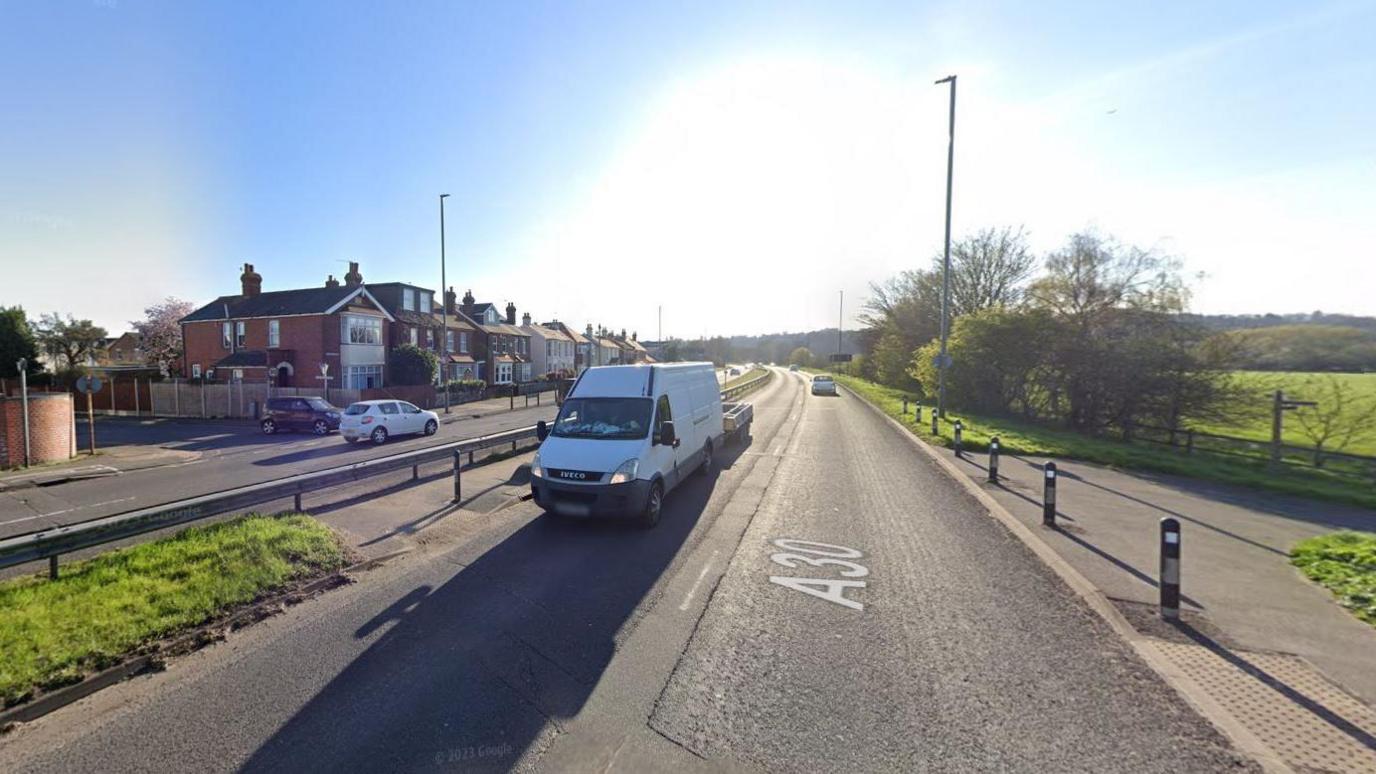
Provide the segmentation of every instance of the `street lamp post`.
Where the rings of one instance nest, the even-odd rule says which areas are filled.
[[[24,453],[24,467],[28,468],[32,464],[31,459],[29,411],[27,384],[27,358],[20,358],[16,363],[21,385],[21,401],[22,405]]]
[[[937,364],[939,377],[937,411],[939,416],[945,416],[945,374],[950,362],[947,349],[949,321],[951,222],[952,199],[953,158],[956,91],[956,75],[951,75],[934,82],[937,84],[950,83],[948,149],[948,167],[946,191],[946,203],[942,301],[940,328],[940,349],[939,360]]]
[[[444,200],[450,195],[442,193],[439,197],[440,211],[441,249],[441,286],[442,328],[440,345],[441,349],[440,381],[444,397],[444,410],[447,415],[451,412],[449,391],[447,381],[448,356],[449,358],[447,318],[448,295],[446,273]]]

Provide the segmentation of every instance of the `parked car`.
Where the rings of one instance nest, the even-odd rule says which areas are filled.
[[[729,375],[732,376],[741,376],[741,368],[730,368]]]
[[[341,418],[341,410],[322,398],[316,397],[280,397],[268,399],[260,419],[260,427],[263,433],[271,435],[281,430],[309,430],[318,435],[324,435],[339,428]]]
[[[836,396],[837,391],[834,379],[831,375],[824,374],[820,374],[813,377],[811,384],[811,394],[816,395],[824,394]]]
[[[339,427],[342,436],[350,443],[366,438],[377,444],[385,443],[390,436],[412,434],[432,435],[438,430],[439,418],[435,412],[423,410],[408,402],[396,400],[371,400],[353,403],[344,412]]]
[[[714,451],[721,445],[724,428],[722,402],[712,363],[687,363],[596,367],[587,369],[575,384],[532,462],[531,488],[534,501],[547,512],[568,516],[631,515],[650,527],[658,522],[664,496],[696,469],[711,470]]]

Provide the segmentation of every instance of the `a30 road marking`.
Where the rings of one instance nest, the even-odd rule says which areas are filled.
[[[849,560],[863,558],[863,553],[858,550],[838,545],[800,539],[781,538],[771,541],[773,545],[785,550],[771,554],[770,559],[776,564],[791,569],[797,569],[800,563],[813,567],[833,566],[841,568],[837,573],[844,578],[863,578],[869,575],[869,568]],[[823,578],[811,578],[780,576],[769,576],[769,582],[855,610],[863,610],[865,605],[845,597],[845,589],[866,587],[866,581]]]

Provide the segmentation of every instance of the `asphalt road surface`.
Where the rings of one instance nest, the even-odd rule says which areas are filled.
[[[144,422],[128,419],[98,421],[97,438],[101,447],[139,445],[195,453],[190,460],[43,487],[15,488],[0,491],[0,538],[33,532],[239,486],[337,466],[412,449],[529,426],[541,419],[553,419],[555,407],[548,404],[440,424],[435,436],[394,437],[381,446],[347,443],[336,433],[319,437],[306,432],[284,432],[268,437],[252,425],[218,422]],[[80,426],[81,443],[85,445],[85,425]],[[91,465],[100,465],[101,457],[95,457]]]
[[[122,683],[10,733],[0,749],[9,771],[245,770],[250,771],[497,770],[1040,771],[1214,771],[1240,766],[1223,741],[1017,542],[892,428],[848,396],[809,397],[799,375],[781,371],[756,396],[754,439],[719,456],[719,472],[695,477],[668,497],[657,529],[541,516],[528,504],[433,527],[421,550],[170,665],[168,671]]]

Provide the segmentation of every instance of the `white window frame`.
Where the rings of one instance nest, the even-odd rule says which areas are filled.
[[[411,311],[415,311],[416,306],[415,299],[415,290],[408,288],[402,288],[402,306],[404,310]]]
[[[409,326],[409,343],[413,346],[418,346],[418,328],[414,326]]]
[[[223,349],[230,350],[233,348],[233,330],[231,322],[227,321],[222,323],[222,345]]]
[[[191,378],[198,379],[202,378],[202,369],[200,363],[193,363],[191,366]]]
[[[419,312],[426,314],[431,313],[433,301],[432,300],[432,294],[425,292],[420,292]]]
[[[268,321],[268,348],[280,348],[280,320],[273,319]]]
[[[445,330],[445,352],[454,352],[454,331],[450,330]]]
[[[460,331],[459,336],[459,352],[465,354],[469,353],[469,335],[467,331]]]
[[[382,345],[382,318],[364,315],[342,315],[342,323],[343,329],[341,339],[343,345]],[[360,340],[355,340],[354,333],[357,328]]]
[[[368,389],[367,384],[368,377],[375,377],[374,388],[384,387],[383,376],[383,367],[379,365],[357,365],[345,367],[345,386],[349,389]]]
[[[235,344],[236,348],[241,348],[245,347],[246,337],[246,323],[243,321],[237,321],[235,324]]]

